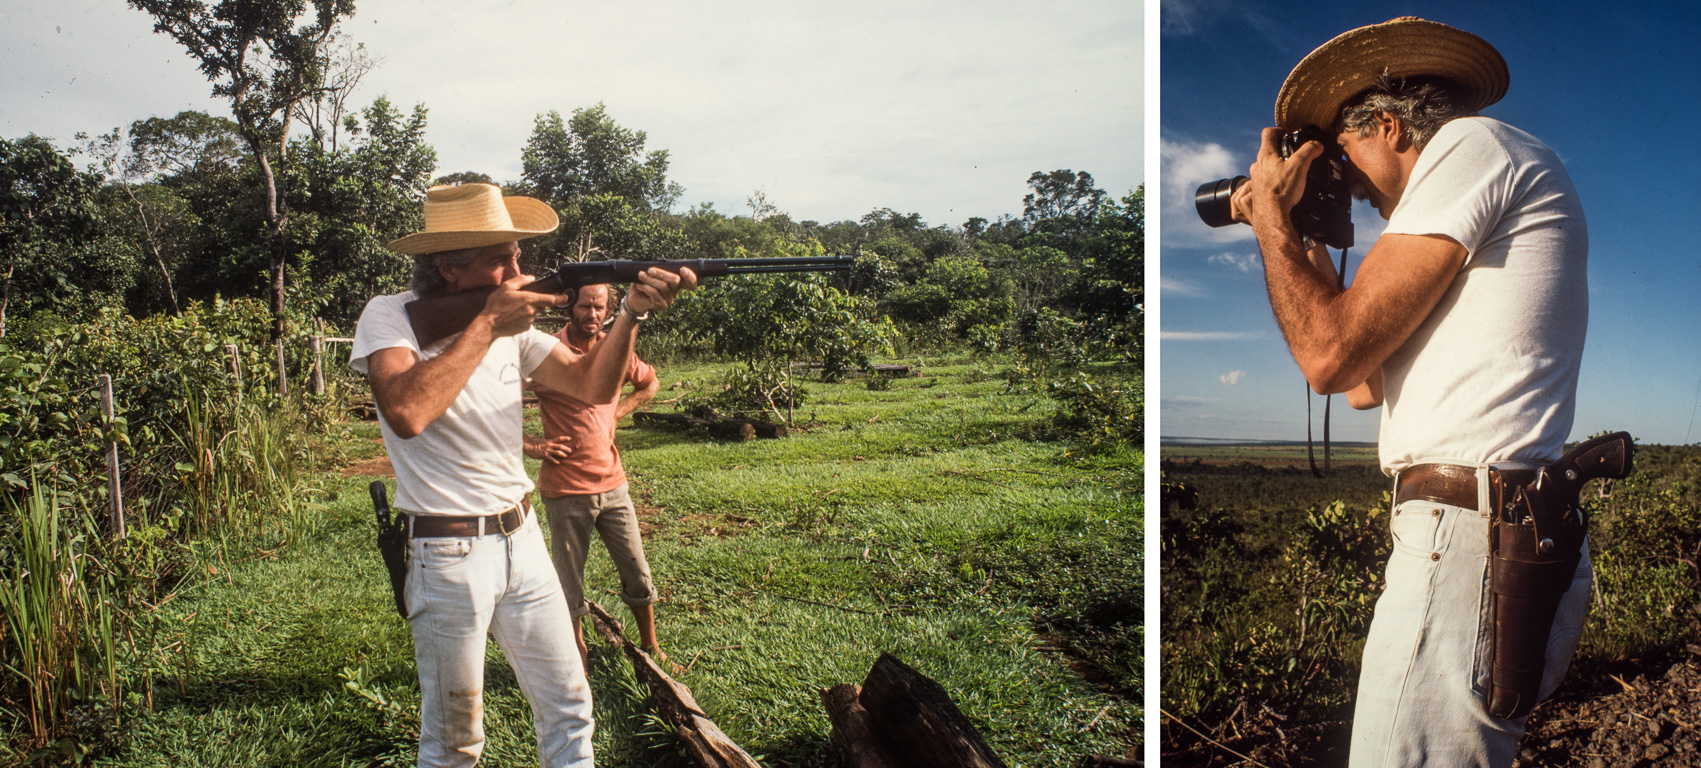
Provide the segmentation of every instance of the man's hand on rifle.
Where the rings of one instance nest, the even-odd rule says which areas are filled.
[[[661,269],[652,268],[642,271],[623,301],[632,312],[639,315],[668,307],[680,292],[695,289],[698,277],[688,268],[681,268],[677,274]]]
[[[483,312],[493,322],[492,333],[496,337],[513,336],[524,332],[530,328],[539,309],[566,304],[570,296],[522,291],[518,289],[535,281],[535,277],[523,274],[502,282],[487,298]]]

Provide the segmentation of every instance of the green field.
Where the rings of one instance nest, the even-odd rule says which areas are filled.
[[[1297,463],[1279,449],[1264,446],[1163,449],[1162,541],[1164,765],[1237,766],[1246,754],[1271,767],[1343,765],[1353,693],[1364,641],[1389,548],[1387,525],[1390,481],[1373,462],[1342,462],[1326,480],[1311,477],[1300,444]],[[1701,583],[1694,564],[1701,544],[1701,448],[1638,445],[1633,475],[1610,485],[1591,483],[1584,491],[1597,584],[1590,618],[1571,672],[1544,711],[1623,690],[1622,681],[1685,657],[1701,636]]]
[[[835,761],[819,691],[838,682],[860,682],[879,653],[890,652],[941,683],[1010,765],[1075,766],[1087,755],[1133,755],[1140,739],[1142,516],[1139,452],[1085,453],[1067,443],[1037,439],[1054,405],[1028,386],[1010,384],[996,363],[950,360],[876,390],[856,379],[834,384],[810,382],[798,429],[785,439],[723,444],[701,434],[622,427],[617,436],[646,529],[647,550],[661,597],[656,613],[663,646],[710,718],[765,765],[823,765]],[[365,475],[331,471],[319,480],[321,525],[303,544],[208,564],[155,611],[135,643],[120,751],[99,761],[124,766],[335,765],[411,764],[418,698],[408,628],[395,614],[375,548]],[[652,715],[620,656],[593,638],[590,676],[596,700],[598,765],[671,765],[678,748]],[[493,643],[487,661],[485,765],[535,765],[529,710]],[[351,425],[337,442],[345,465],[370,468],[382,451],[374,424]],[[607,555],[593,546],[586,593],[625,620]],[[661,365],[662,401],[719,379],[721,368]]]

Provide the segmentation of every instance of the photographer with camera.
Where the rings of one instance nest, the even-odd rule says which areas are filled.
[[[1474,34],[1409,16],[1343,33],[1309,54],[1286,79],[1247,183],[1219,182],[1200,189],[1200,214],[1213,224],[1207,203],[1229,195],[1220,217],[1252,225],[1261,252],[1271,306],[1287,343],[1312,389],[1323,394],[1346,392],[1355,408],[1382,407],[1379,449],[1382,469],[1396,478],[1391,528],[1394,545],[1366,644],[1355,709],[1351,766],[1510,766],[1530,706],[1553,691],[1571,660],[1587,610],[1592,570],[1581,531],[1567,541],[1570,569],[1526,585],[1551,607],[1545,619],[1496,610],[1506,587],[1488,566],[1495,528],[1532,486],[1536,471],[1559,458],[1573,422],[1576,387],[1587,321],[1587,234],[1578,195],[1555,153],[1529,134],[1476,113],[1504,95],[1510,76],[1499,52]],[[1368,199],[1388,223],[1346,288],[1323,245],[1346,247],[1352,239],[1306,223],[1347,204],[1330,198],[1329,177],[1338,173],[1355,198]],[[1521,649],[1497,637],[1534,637]]]

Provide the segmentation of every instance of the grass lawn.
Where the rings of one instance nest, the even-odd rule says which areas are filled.
[[[836,761],[819,690],[840,682],[860,682],[880,652],[889,652],[941,683],[1010,765],[1073,766],[1089,754],[1129,755],[1140,737],[1141,551],[1140,453],[1080,455],[1069,444],[1032,439],[1053,405],[1028,387],[1010,387],[996,362],[944,361],[876,390],[859,381],[805,384],[810,399],[797,414],[807,426],[782,439],[725,444],[694,433],[622,428],[617,437],[645,527],[648,555],[661,597],[657,612],[662,644],[706,712],[730,737],[768,766],[821,765]],[[103,764],[132,766],[329,765],[412,764],[418,698],[408,626],[396,616],[376,551],[364,476],[330,472],[321,478],[322,526],[303,544],[203,565],[206,572],[157,610],[131,667],[128,735]],[[593,638],[591,676],[599,721],[595,742],[599,765],[667,765],[678,756],[670,735],[650,714],[621,657]],[[487,660],[485,765],[535,765],[529,710],[493,642]],[[586,592],[624,620],[614,572],[601,548],[593,546]],[[661,401],[719,380],[720,367],[663,365]],[[381,454],[375,424],[356,424],[340,444],[352,463]]]

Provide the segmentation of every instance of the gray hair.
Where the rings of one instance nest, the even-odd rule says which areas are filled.
[[[415,294],[420,297],[437,295],[443,293],[447,285],[439,266],[444,264],[459,268],[469,266],[488,246],[471,248],[415,255],[411,286]]]
[[[1458,118],[1474,116],[1477,112],[1459,104],[1454,95],[1457,87],[1445,79],[1419,76],[1397,77],[1384,70],[1372,87],[1350,100],[1342,107],[1337,123],[1337,132],[1353,131],[1362,136],[1369,136],[1373,131],[1377,113],[1385,113],[1398,119],[1415,146],[1420,152],[1445,123]]]

